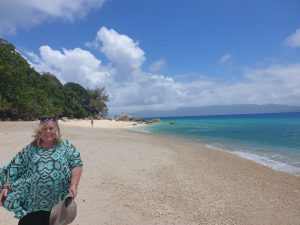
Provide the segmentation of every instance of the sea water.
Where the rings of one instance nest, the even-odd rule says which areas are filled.
[[[170,117],[160,118],[162,122],[147,126],[142,126],[134,128],[136,131],[145,132],[175,136],[191,139],[204,143],[207,147],[229,151],[240,156],[272,168],[272,169],[291,173],[300,176],[300,113],[275,113],[273,114],[260,114],[238,115],[203,116],[191,117]]]

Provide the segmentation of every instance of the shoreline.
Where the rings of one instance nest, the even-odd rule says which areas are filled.
[[[136,225],[206,224],[254,224],[287,225],[300,224],[300,178],[283,172],[278,172],[254,162],[226,152],[212,150],[196,142],[152,134],[134,132],[129,129],[116,128],[118,129],[94,128],[61,123],[61,130],[64,138],[69,140],[80,149],[84,163],[84,171],[76,200],[78,207],[78,215],[74,223],[78,225],[117,224]],[[38,123],[32,122],[15,122],[7,123],[0,122],[0,147],[1,152],[0,163],[1,167],[10,160],[12,156],[31,140],[32,129]],[[18,224],[10,213],[1,208],[0,224]]]
[[[134,127],[129,127],[124,129],[132,130],[134,132],[157,135],[159,136],[163,136],[167,138],[171,138],[183,140],[190,141],[197,143],[203,147],[216,151],[226,152],[227,153],[232,154],[239,157],[239,158],[246,159],[259,165],[262,165],[268,168],[278,172],[282,172],[299,177],[300,177],[300,167],[298,167],[291,165],[286,162],[284,162],[277,160],[277,161],[266,156],[261,155],[256,152],[237,150],[216,146],[215,143],[205,143],[201,140],[182,136],[178,136],[169,134],[164,134],[154,133],[150,131],[142,130],[134,130]]]
[[[271,167],[253,160],[246,157],[244,157],[230,150],[213,146],[209,146],[206,144],[198,140],[175,136],[164,134],[156,134],[156,133],[132,130],[132,128],[130,127],[124,127],[120,129],[122,131],[136,133],[140,135],[143,135],[157,139],[163,140],[167,142],[169,141],[178,142],[183,144],[192,145],[195,147],[199,148],[200,150],[211,151],[217,154],[219,153],[227,155],[231,157],[235,157],[238,160],[246,161],[251,164],[255,166],[261,167],[267,170],[269,170],[275,173],[279,173],[285,175],[291,176],[296,178],[300,180],[300,173],[299,175],[286,171],[281,170],[277,170]]]

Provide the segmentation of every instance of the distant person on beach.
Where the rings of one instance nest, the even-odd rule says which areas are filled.
[[[94,121],[92,116],[91,119],[91,125],[93,128]]]
[[[16,218],[19,219],[18,225],[49,225],[49,221],[51,209],[68,195],[75,198],[77,194],[77,190],[81,176],[83,163],[79,152],[68,140],[62,140],[58,123],[56,119],[52,117],[48,117],[41,120],[36,130],[33,141],[19,152],[12,160],[9,164],[0,169],[0,206],[4,206],[8,210],[14,213]]]

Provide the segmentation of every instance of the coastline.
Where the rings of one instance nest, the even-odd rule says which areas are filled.
[[[164,126],[162,132],[158,129],[154,127],[154,128],[142,126],[135,128],[130,128],[134,131],[144,133],[148,133],[165,136],[165,137],[178,138],[185,140],[193,141],[205,147],[213,150],[222,151],[226,152],[257,163],[272,169],[276,171],[284,172],[290,174],[300,177],[300,160],[299,156],[293,155],[292,149],[287,149],[281,144],[279,148],[276,143],[272,146],[259,145],[256,143],[247,143],[235,142],[235,140],[228,140],[220,138],[216,135],[217,138],[206,139],[205,137],[197,136],[187,135],[183,132],[174,131],[170,132],[166,131]],[[165,124],[170,124],[170,121],[165,122],[164,120]]]
[[[266,157],[253,153],[249,152],[234,150],[223,148],[211,143],[203,143],[203,141],[202,140],[183,137],[169,135],[167,134],[158,134],[143,130],[134,130],[134,127],[125,127],[125,129],[132,130],[132,132],[144,133],[154,135],[160,136],[164,136],[166,138],[175,139],[179,139],[183,141],[189,141],[199,145],[203,148],[210,149],[214,151],[219,151],[234,155],[240,157],[238,158],[246,159],[255,163],[266,167],[278,172],[281,172],[289,174],[295,176],[300,177],[300,168],[298,167],[292,166],[288,164],[270,159]]]
[[[121,126],[115,129],[107,129],[100,126],[91,128],[90,121],[86,121],[86,125],[60,123],[63,136],[79,148],[84,160],[84,172],[80,186],[77,201],[79,212],[74,224],[82,225],[113,224],[270,224],[300,224],[300,178],[283,172],[276,171],[251,161],[227,152],[211,150],[197,142],[151,134],[134,132],[121,129],[129,126]],[[0,167],[9,161],[14,154],[31,141],[32,131],[37,122],[0,122],[0,146],[1,152]],[[16,220],[5,210],[1,208],[0,224],[16,224]]]

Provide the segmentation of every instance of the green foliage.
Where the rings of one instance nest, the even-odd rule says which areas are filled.
[[[0,97],[0,112],[3,111],[9,110],[11,108],[11,104],[7,102],[8,101],[1,96]]]
[[[100,117],[106,116],[108,112],[108,108],[106,104],[109,100],[109,96],[110,95],[106,94],[105,89],[104,87],[100,88],[101,87],[97,87],[94,89],[88,90],[89,97],[89,101],[85,105],[86,110],[94,117],[97,116],[102,116]]]
[[[50,107],[46,109],[48,115],[57,116],[57,117],[62,115],[64,111],[65,98],[63,90],[63,86],[60,81],[56,78],[56,76],[50,73],[43,73],[40,78],[39,89],[43,90],[46,94],[48,96],[48,100],[50,104]]]
[[[63,88],[65,97],[65,112],[64,116],[72,118],[74,117],[79,118],[86,117],[88,114],[86,110],[84,109],[83,105],[86,100],[87,102],[88,94],[87,96],[87,91],[81,86],[79,84],[73,83],[69,82],[71,83],[66,83]]]
[[[66,116],[72,118],[82,118],[91,114],[95,116],[98,115],[106,115],[108,110],[106,104],[108,97],[105,93],[103,88],[97,88],[93,90],[87,90],[78,84],[74,83],[69,83],[62,85],[55,75],[48,73],[40,74],[33,69],[27,62],[15,49],[13,45],[0,38],[0,119],[5,120],[9,119],[14,120],[20,119],[25,120],[33,120],[43,116],[58,116],[56,117]]]

